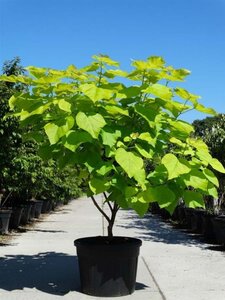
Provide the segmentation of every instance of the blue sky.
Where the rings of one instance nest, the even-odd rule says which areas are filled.
[[[31,65],[58,68],[65,68],[72,63],[79,67],[89,63],[92,55],[100,53],[107,54],[120,62],[122,68],[128,69],[131,59],[144,59],[151,55],[163,56],[167,63],[177,68],[184,67],[193,72],[181,86],[192,92],[202,96],[201,102],[207,106],[215,108],[218,112],[225,113],[224,103],[225,99],[225,0],[110,0],[0,0],[0,64],[19,55],[24,66]],[[205,118],[204,114],[191,112],[183,118],[189,121],[199,118]]]

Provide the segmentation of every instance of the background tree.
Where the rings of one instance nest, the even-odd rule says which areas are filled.
[[[21,136],[21,132],[18,122],[16,118],[12,116],[6,118],[6,116],[10,110],[8,103],[9,98],[14,94],[25,90],[26,86],[20,83],[0,82],[0,140],[1,144],[0,151],[0,189],[4,188],[5,184],[4,181],[4,177],[3,173],[5,168],[9,168],[14,157],[16,156],[17,150],[20,146],[22,141]],[[20,59],[21,58],[17,57],[13,59],[5,62],[2,69],[2,73],[8,76],[15,75],[24,74],[24,70],[20,64]]]
[[[78,186],[79,180],[76,174],[76,170],[71,168],[63,171],[56,167],[55,161],[44,162],[38,154],[38,150],[37,143],[33,140],[27,141],[26,138],[22,141],[22,135],[26,136],[29,135],[29,127],[21,129],[17,118],[9,114],[11,112],[8,103],[10,97],[15,96],[21,93],[27,93],[28,89],[26,84],[20,83],[5,82],[1,81],[0,84],[0,146],[0,190],[5,190],[5,199],[10,192],[9,203],[12,205],[30,198],[35,197],[62,200],[78,196],[80,192]],[[20,57],[4,62],[2,70],[2,74],[8,76],[15,76],[24,75],[25,71],[20,63]]]
[[[225,166],[225,114],[220,114],[213,117],[208,117],[202,120],[196,120],[192,123],[195,129],[195,136],[200,137],[203,139],[209,148],[212,155],[215,157]],[[224,174],[218,172],[217,176],[219,180],[219,199],[215,199],[217,203],[219,209],[224,209],[225,182],[225,178]]]

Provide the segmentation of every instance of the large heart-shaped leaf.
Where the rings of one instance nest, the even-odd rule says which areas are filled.
[[[183,174],[189,173],[191,170],[192,169],[185,164],[180,162],[180,160],[173,154],[166,154],[162,159],[162,164],[164,165],[168,172],[168,178],[169,180],[175,178],[176,178]]]
[[[98,114],[88,116],[83,112],[79,112],[76,117],[76,122],[78,126],[78,127],[88,132],[93,138],[97,139],[101,129],[106,125],[106,123],[102,115]]]

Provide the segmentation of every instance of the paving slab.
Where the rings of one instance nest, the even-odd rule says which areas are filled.
[[[72,299],[94,299],[99,298],[90,296],[80,293],[80,286],[78,264],[75,248],[73,244],[74,240],[81,237],[101,235],[106,232],[106,224],[90,200],[85,197],[71,201],[68,205],[53,213],[47,216],[42,216],[40,220],[28,228],[25,233],[13,233],[7,246],[0,247],[0,299],[6,300],[47,299],[55,299],[59,298]],[[162,297],[154,280],[149,272],[146,262],[140,255],[138,269],[136,290],[134,294],[127,296],[116,298],[128,299],[144,299],[161,300]],[[120,231],[124,231],[123,227],[117,226],[117,234],[121,236]],[[101,201],[100,197],[97,201]],[[110,299],[109,297],[104,299]]]
[[[13,233],[8,245],[0,247],[0,299],[7,300],[19,299],[23,300],[48,299],[97,299],[97,298],[80,293],[79,289],[80,285],[77,257],[73,241],[79,237],[101,235],[106,233],[106,224],[90,200],[84,197],[72,201],[66,206],[48,216],[44,216],[24,233]],[[118,215],[113,234],[140,238],[143,242],[140,253],[138,267],[136,291],[131,295],[117,298],[125,299],[176,300],[225,300],[225,253],[221,251],[214,251],[209,249],[209,245],[204,243],[195,236],[174,228],[157,217],[150,214],[141,219],[132,211],[125,211],[121,210]],[[210,249],[218,250],[215,246]],[[101,203],[101,196],[97,199]],[[102,299],[116,299],[107,297]]]

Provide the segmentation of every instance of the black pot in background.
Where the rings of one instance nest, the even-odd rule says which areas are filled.
[[[132,294],[135,289],[137,266],[138,257],[139,253],[139,249],[142,243],[141,240],[132,238],[120,237],[114,237],[110,239],[107,237],[103,237],[91,237],[78,239],[74,241],[77,251],[79,265],[81,284],[81,291],[86,294],[101,297],[107,297],[122,296]]]
[[[178,209],[178,221],[180,225],[186,227],[186,223],[187,225],[186,221],[185,208],[185,207],[181,205],[182,206],[178,206],[177,211]]]
[[[225,245],[225,215],[222,215],[212,218],[213,229],[215,234],[216,240],[217,243],[221,245]]]
[[[36,204],[34,200],[29,201],[31,204],[31,208],[29,217],[29,221],[33,221],[33,220],[35,217],[35,208]]]
[[[213,225],[212,220],[215,216],[215,215],[205,213],[201,216],[202,220],[202,233],[204,238],[206,242],[213,243],[215,243],[216,239],[214,231],[214,229]]]
[[[159,214],[160,212],[160,208],[158,203],[156,202],[152,202],[151,204],[150,202],[149,211],[153,214]]]
[[[22,204],[24,209],[23,210],[20,222],[22,224],[20,225],[25,225],[29,222],[31,209],[32,205],[33,204],[29,201],[27,201]]]
[[[160,214],[163,219],[166,220],[170,219],[171,218],[171,214],[164,208],[161,208],[160,210]]]
[[[1,209],[0,212],[0,233],[3,234],[7,234],[8,232],[9,222],[11,214],[11,210],[5,209]]]
[[[50,212],[51,210],[51,200],[43,200],[42,208],[41,213],[45,214]]]
[[[203,228],[202,221],[202,217],[200,216],[204,215],[205,211],[202,209],[194,209],[191,214],[191,231],[195,232],[196,233],[200,233],[198,234],[202,233],[202,226]]]
[[[187,228],[191,230],[192,224],[192,217],[194,213],[194,209],[192,208],[187,208],[187,207],[184,209],[186,222]]]
[[[180,208],[179,204],[175,209],[171,216],[172,221],[177,221],[175,222],[179,221],[179,206]]]
[[[41,200],[35,200],[35,209],[34,214],[35,218],[39,218],[41,214],[43,203],[43,201]]]
[[[22,215],[23,209],[24,209],[23,206],[14,206],[16,207],[12,207],[12,213],[10,219],[9,225],[9,229],[17,229],[19,227]]]

